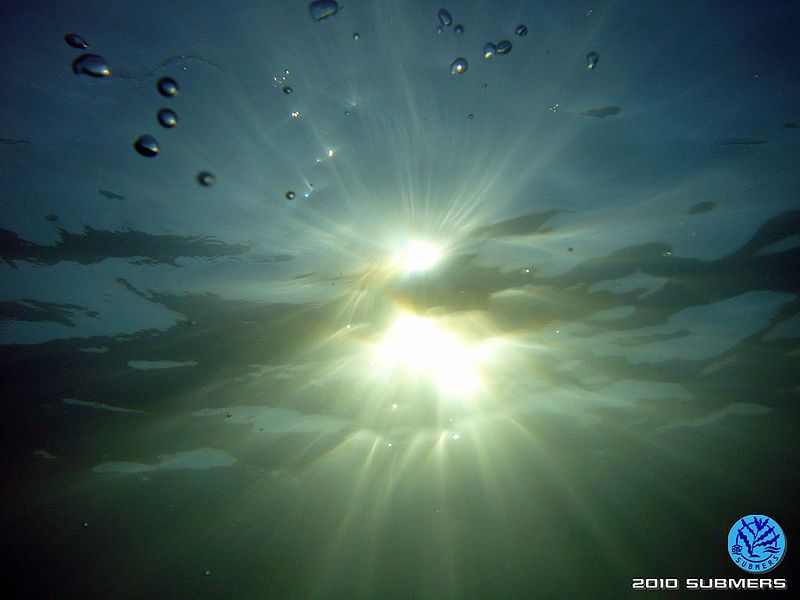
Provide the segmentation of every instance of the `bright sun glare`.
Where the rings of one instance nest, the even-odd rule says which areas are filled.
[[[465,395],[475,390],[479,385],[478,352],[465,344],[454,334],[433,319],[404,314],[388,329],[383,340],[376,348],[378,358],[383,367],[389,370],[402,369],[405,375],[428,377],[434,381],[441,392],[453,395]]]
[[[411,273],[428,270],[437,264],[441,258],[442,254],[441,250],[430,243],[418,241],[413,241],[406,247],[405,251],[402,255],[401,260],[406,272]]]

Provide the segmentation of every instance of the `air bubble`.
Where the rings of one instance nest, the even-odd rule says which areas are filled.
[[[216,181],[215,176],[211,173],[207,171],[201,171],[197,176],[197,181],[205,187],[209,187],[214,185]]]
[[[464,26],[461,24],[457,24],[454,28],[454,33],[457,34],[463,34],[464,32]]]
[[[89,47],[88,42],[83,38],[77,34],[69,33],[64,36],[65,42],[70,46],[74,48],[81,49],[85,49]]]
[[[590,70],[594,70],[599,60],[599,53],[593,51],[586,55],[587,69]]]
[[[484,59],[488,59],[494,56],[497,51],[497,47],[492,42],[488,42],[484,45],[483,49]]]
[[[506,54],[510,52],[512,48],[512,43],[508,40],[503,40],[497,43],[496,49],[497,48],[496,52],[498,55],[502,54]]]
[[[437,34],[441,35],[443,33],[443,29],[441,25],[439,26],[437,26],[436,30]]]
[[[150,135],[141,135],[136,141],[134,145],[137,152],[142,155],[148,157],[155,157],[160,151],[160,146],[154,137]]]
[[[521,24],[516,27],[515,32],[517,36],[522,37],[526,36],[528,32],[528,28],[525,24]]]
[[[315,0],[309,4],[309,13],[314,20],[320,21],[336,14],[339,8],[338,3],[334,0]]]
[[[445,9],[443,8],[438,11],[438,18],[442,26],[450,26],[452,22],[452,15]]]
[[[360,35],[358,32],[354,32],[353,35],[353,41],[356,42],[360,41]]]
[[[287,85],[282,88],[283,93],[288,95],[293,93],[293,88]]]
[[[171,128],[175,127],[178,123],[178,119],[177,114],[173,111],[164,107],[163,109],[159,110],[157,117],[159,122],[162,126],[167,128]]]
[[[294,200],[296,196],[295,192],[290,190],[285,193],[286,200]]]
[[[168,77],[164,77],[158,81],[157,86],[158,90],[163,96],[168,97],[173,97],[179,94],[179,88],[177,82],[173,79]]]
[[[107,77],[111,75],[111,71],[110,67],[104,58],[98,55],[90,54],[83,54],[74,60],[72,64],[72,69],[75,74],[83,74],[98,78]]]
[[[468,68],[468,63],[466,59],[461,56],[453,61],[450,67],[450,71],[453,75],[465,73]]]

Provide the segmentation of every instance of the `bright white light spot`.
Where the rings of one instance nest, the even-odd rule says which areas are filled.
[[[395,403],[396,404],[392,404],[392,411],[395,411],[396,410],[398,405]]]
[[[290,113],[290,114],[292,118],[299,118],[300,116],[300,112],[298,111],[294,111]]]
[[[455,395],[465,395],[477,388],[479,384],[478,353],[461,342],[456,335],[439,325],[434,320],[406,314],[401,316],[388,330],[382,343],[377,346],[376,351],[380,363],[386,368],[393,370],[399,368],[416,375],[423,375],[432,379],[443,393]]]
[[[392,447],[392,443],[388,443],[387,446],[388,447]]]
[[[452,437],[453,440],[458,440],[460,439],[460,435],[459,433],[455,433]]]
[[[441,258],[442,253],[440,249],[426,242],[414,241],[408,245],[402,257],[402,263],[407,273],[420,272],[431,268],[437,264]]]
[[[335,151],[333,149],[329,149],[327,152],[327,156],[332,159],[335,155]]]

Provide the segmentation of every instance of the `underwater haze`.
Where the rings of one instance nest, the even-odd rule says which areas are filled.
[[[765,514],[779,522],[789,541],[787,559],[769,575],[782,578],[798,567],[798,460],[800,449],[800,4],[794,2],[612,0],[513,2],[382,0],[23,2],[0,3],[0,46],[7,65],[0,74],[0,375],[2,401],[4,596],[26,598],[420,598],[619,598],[634,595],[632,577],[747,577],[727,555],[727,532],[742,515]]]

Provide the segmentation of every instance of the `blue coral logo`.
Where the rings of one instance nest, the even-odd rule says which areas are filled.
[[[734,562],[742,569],[750,573],[763,573],[771,570],[778,566],[786,553],[786,541],[784,533],[779,524],[769,517],[762,515],[748,515],[738,520],[731,528],[728,537],[728,551]]]

